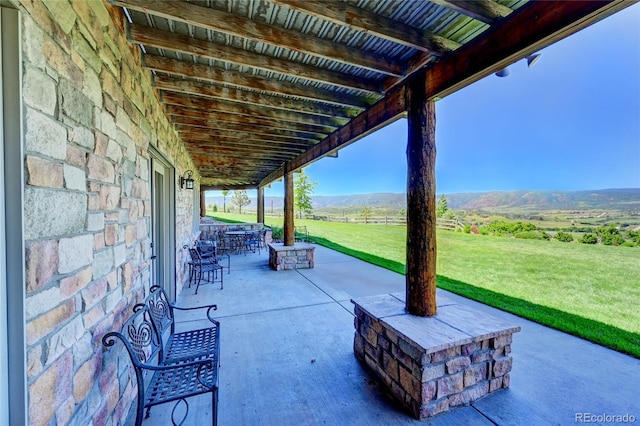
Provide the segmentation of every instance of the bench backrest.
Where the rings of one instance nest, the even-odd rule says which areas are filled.
[[[123,325],[121,332],[110,332],[105,335],[102,340],[104,345],[108,347],[113,346],[118,338],[126,347],[132,362],[138,373],[144,364],[149,365],[156,365],[161,347],[161,340],[149,309],[146,305],[137,305],[133,314]]]
[[[162,346],[161,351],[166,345],[169,334],[173,334],[175,330],[175,321],[173,308],[164,289],[160,286],[156,285],[150,288],[150,292],[144,303],[148,308],[151,314],[153,322],[156,327],[159,334]]]

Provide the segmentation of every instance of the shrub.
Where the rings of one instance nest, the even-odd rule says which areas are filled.
[[[572,234],[561,231],[558,231],[554,236],[554,238],[561,242],[571,242],[575,239],[574,238]]]
[[[616,246],[620,245],[625,242],[625,240],[621,235],[617,234],[603,234],[601,238],[602,244],[607,245],[611,245]]]
[[[465,224],[464,227],[464,233],[466,234],[470,234],[471,232],[471,225],[469,224]]]
[[[636,243],[635,243],[632,241],[626,241],[619,245],[622,247],[636,247]]]
[[[597,244],[598,240],[597,236],[592,233],[588,233],[583,235],[579,241],[580,243],[587,244]]]
[[[640,244],[640,231],[628,231],[627,234],[626,238],[631,240],[632,241],[637,244]]]
[[[492,233],[495,235],[515,235],[522,232],[532,231],[536,230],[536,226],[534,224],[522,222],[521,221],[515,222],[508,222],[501,220],[492,223],[483,228],[487,229],[488,233]]]
[[[620,230],[613,224],[606,226],[600,226],[595,229],[595,233],[599,236],[603,237],[607,235],[618,235],[620,234]]]
[[[546,232],[542,231],[522,231],[517,233],[513,236],[516,238],[523,239],[548,240],[550,237]]]
[[[282,240],[284,236],[284,231],[282,227],[278,227],[275,226],[271,227],[272,235],[272,239],[275,240]]]

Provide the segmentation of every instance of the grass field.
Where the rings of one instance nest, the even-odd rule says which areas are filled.
[[[636,248],[562,243],[555,241],[528,240],[438,231],[438,286],[445,289],[570,333],[634,356],[640,358],[640,313],[638,309],[640,298],[640,251]],[[396,226],[350,224],[296,219],[296,225],[307,225],[310,234],[320,243],[398,272],[404,273],[406,227]],[[254,221],[253,217],[220,213],[216,216],[239,221]],[[282,226],[282,219],[266,218],[269,226]]]

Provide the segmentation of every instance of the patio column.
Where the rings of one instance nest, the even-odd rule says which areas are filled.
[[[291,246],[295,245],[294,232],[294,203],[293,172],[286,172],[284,176],[284,246]]]
[[[426,99],[426,76],[422,72],[407,85],[406,98],[406,105],[408,117],[407,172],[407,226],[406,269],[406,309],[409,314],[420,316],[436,316],[436,208],[435,159],[436,155],[435,132],[435,103]]]
[[[264,188],[262,187],[258,187],[257,190],[257,222],[260,223],[264,224],[265,223],[264,216]]]
[[[205,190],[200,189],[200,217],[205,217],[206,215],[206,209]]]

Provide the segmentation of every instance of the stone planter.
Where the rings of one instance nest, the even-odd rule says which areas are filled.
[[[418,420],[439,414],[457,406],[468,404],[490,393],[509,386],[512,363],[511,351],[512,333],[520,331],[520,327],[511,325],[480,311],[439,298],[438,313],[435,317],[419,317],[407,314],[405,310],[404,294],[392,294],[352,300],[355,306],[355,326],[354,351],[357,358],[375,375],[397,400]]]

